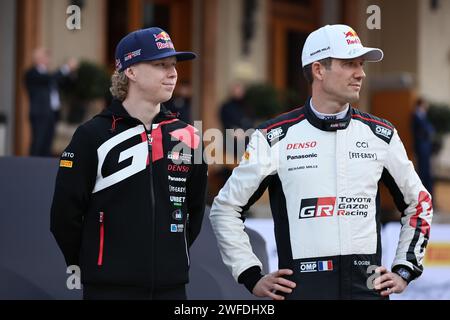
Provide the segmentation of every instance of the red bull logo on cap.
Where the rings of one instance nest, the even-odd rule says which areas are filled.
[[[168,33],[164,31],[160,32],[162,33],[157,34],[153,34],[158,49],[174,49],[174,46],[172,42]]]
[[[361,42],[357,34],[354,30],[350,28],[350,30],[346,32],[344,32],[345,38],[346,40],[348,45],[355,44],[361,44]],[[351,39],[346,39],[349,38]]]

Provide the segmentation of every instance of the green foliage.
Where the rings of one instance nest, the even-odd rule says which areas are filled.
[[[87,61],[82,61],[79,66],[76,76],[69,87],[68,85],[64,90],[69,99],[81,100],[82,101],[87,101],[99,98],[103,98],[107,96],[110,88],[110,76],[106,69],[94,63]]]
[[[272,85],[266,84],[253,84],[246,88],[246,93],[244,99],[245,105],[252,109],[255,117],[259,119],[268,119],[274,116],[280,112],[281,106],[277,90]]]

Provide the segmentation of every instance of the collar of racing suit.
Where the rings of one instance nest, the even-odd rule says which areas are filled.
[[[351,118],[352,111],[352,107],[349,105],[348,111],[344,118],[340,119],[321,119],[316,116],[311,108],[311,98],[310,96],[305,104],[305,115],[307,120],[315,127],[321,130],[326,131],[334,131],[344,129],[346,129],[350,122]]]
[[[138,119],[132,117],[126,110],[122,104],[121,100],[113,99],[110,105],[104,110],[100,114],[96,115],[100,117],[114,118],[129,121],[141,123]],[[158,123],[166,120],[175,119],[176,115],[172,113],[165,108],[163,104],[161,104],[160,112],[157,114],[153,120],[153,123]]]

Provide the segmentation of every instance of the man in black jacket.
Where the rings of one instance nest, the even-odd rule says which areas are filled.
[[[107,109],[77,129],[71,142],[61,157],[51,214],[51,229],[65,257],[67,265],[80,265],[85,299],[186,299],[185,285],[188,281],[189,262],[189,248],[199,233],[204,212],[207,177],[207,164],[203,161],[201,139],[197,129],[179,120],[161,105],[171,97],[177,80],[176,61],[193,59],[196,55],[190,52],[176,52],[168,33],[155,27],[136,31],[123,38],[116,48],[116,71],[113,76],[111,91],[115,99]]]
[[[51,156],[51,147],[54,135],[56,122],[58,118],[60,106],[59,86],[63,80],[67,78],[78,66],[78,61],[72,58],[57,71],[53,73],[49,72],[50,58],[50,52],[45,48],[37,48],[33,54],[33,66],[25,73],[25,82],[29,97],[30,104],[29,109],[30,122],[32,131],[30,153],[31,156]]]

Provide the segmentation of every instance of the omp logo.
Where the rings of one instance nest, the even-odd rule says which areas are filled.
[[[145,129],[143,125],[138,125],[119,134],[108,140],[99,147],[97,151],[98,157],[98,162],[96,183],[92,192],[95,193],[120,182],[141,171],[146,169],[148,154],[148,149],[147,140],[145,137]],[[118,163],[119,164],[131,158],[131,161],[129,165],[114,173],[108,176],[104,177],[102,173],[102,169],[106,158],[113,148],[114,148],[123,142],[136,136],[141,136],[142,142],[120,152]],[[144,134],[144,138],[142,139],[143,134]]]
[[[309,262],[301,262],[300,265],[300,271],[301,273],[308,272],[317,272],[317,262],[315,261],[311,261]]]
[[[315,261],[301,262],[300,265],[300,271],[301,273],[310,272],[315,272],[320,271],[318,272],[329,271],[333,271],[333,261],[331,260],[326,260],[322,261]]]
[[[376,134],[383,136],[389,139],[390,138],[392,134],[392,130],[384,127],[382,126],[377,125],[375,130]]]
[[[296,149],[303,149],[312,148],[316,147],[317,143],[316,141],[310,141],[308,142],[304,142],[296,143],[290,144],[292,143],[287,144],[286,150]]]
[[[325,197],[321,198],[302,199],[301,204],[299,215],[299,219],[311,218],[320,217],[328,217],[333,216],[336,201],[336,197]]]
[[[281,127],[277,127],[279,128],[272,129],[272,130],[268,132],[267,137],[270,142],[271,142],[276,139],[279,138],[284,135],[283,130]]]

